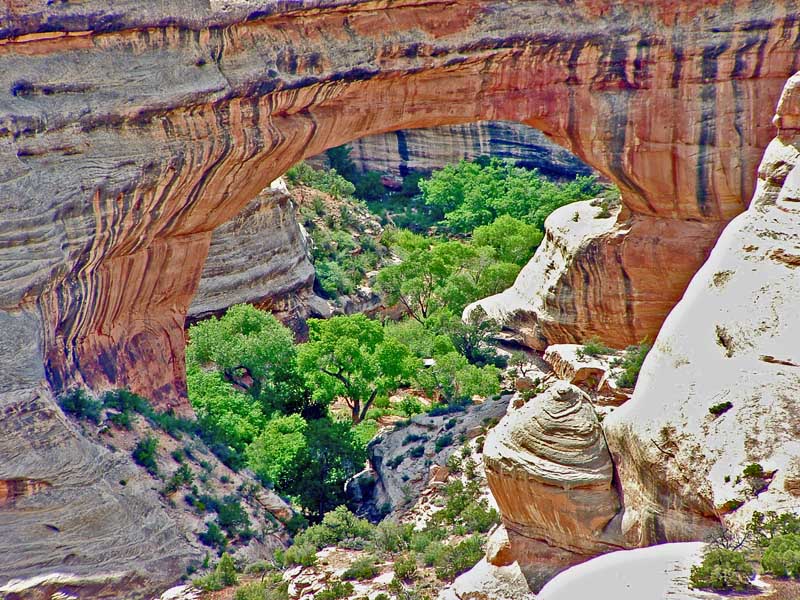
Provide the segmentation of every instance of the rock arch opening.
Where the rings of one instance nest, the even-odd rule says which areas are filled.
[[[602,11],[590,3],[516,3],[470,0],[456,3],[319,5],[249,14],[198,9],[195,16],[165,19],[157,11],[99,19],[87,8],[71,7],[70,19],[28,6],[17,9],[0,50],[0,89],[4,89],[2,195],[12,200],[2,232],[6,290],[1,297],[3,311],[34,313],[48,379],[56,390],[78,383],[94,388],[128,387],[165,404],[183,402],[182,326],[214,228],[234,216],[270,181],[300,159],[371,133],[490,119],[516,121],[536,127],[620,186],[625,206],[616,232],[618,268],[603,273],[603,284],[625,292],[624,317],[604,325],[651,331],[700,265],[724,224],[743,209],[754,185],[756,164],[771,134],[770,111],[796,61],[797,24],[789,2],[756,9],[736,1],[723,16],[700,5],[683,9],[659,2]],[[559,313],[553,333],[567,338],[586,334]]]

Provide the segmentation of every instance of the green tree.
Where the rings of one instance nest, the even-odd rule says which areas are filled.
[[[749,588],[751,580],[755,573],[743,552],[721,548],[711,548],[704,553],[701,565],[692,566],[690,574],[690,586],[694,588],[725,591],[732,590],[745,590]]]
[[[470,399],[473,395],[488,396],[498,393],[500,389],[500,370],[493,366],[478,367],[470,364],[464,356],[456,352],[435,357],[435,364],[417,372],[414,379],[424,391],[438,401],[455,402]]]
[[[472,234],[473,244],[479,247],[490,247],[495,250],[497,260],[504,263],[510,263],[525,266],[543,239],[543,234],[536,226],[528,224],[509,215],[502,215],[490,224],[477,227]]]
[[[764,552],[762,559],[762,567],[766,572],[779,577],[791,577],[796,579],[800,579],[800,534],[793,533],[776,536],[772,539]]]
[[[314,390],[313,399],[320,403],[329,404],[337,398],[342,398],[350,409],[353,424],[359,423],[379,395],[393,391],[416,371],[418,364],[408,348],[393,338],[387,338],[381,324],[361,314],[347,316],[338,316],[327,320],[309,319],[309,341],[301,346],[298,355],[298,365],[309,388]]]
[[[274,483],[279,490],[286,489],[294,475],[293,470],[299,461],[300,455],[307,450],[306,432],[308,428],[307,421],[297,414],[275,416],[268,421],[259,436],[247,447],[246,454],[249,465],[260,478]]]
[[[273,418],[262,434],[249,447],[247,453],[249,465],[258,476],[272,482],[279,493],[289,495],[305,510],[310,517],[319,520],[326,512],[345,502],[344,483],[353,475],[362,469],[366,458],[365,445],[347,422],[337,422],[327,418],[306,421],[297,415]]]
[[[187,369],[201,368],[217,370],[234,389],[247,393],[253,398],[261,402],[267,414],[275,410],[291,412],[301,409],[306,399],[306,393],[296,372],[296,352],[292,333],[273,316],[250,305],[243,304],[230,307],[222,318],[211,317],[189,328],[189,344],[187,348]]]
[[[442,226],[455,233],[469,233],[479,226],[488,225],[503,215],[509,215],[532,225],[541,230],[545,219],[553,210],[568,203],[596,196],[601,190],[593,177],[577,177],[574,181],[564,184],[555,184],[541,177],[537,171],[520,168],[496,159],[485,161],[464,161],[434,172],[430,179],[421,181],[420,186],[426,203],[439,208],[446,214]]]
[[[233,560],[229,554],[225,553],[224,552],[215,570],[215,574],[222,585],[227,586],[231,586],[238,583],[238,579],[236,569]]]

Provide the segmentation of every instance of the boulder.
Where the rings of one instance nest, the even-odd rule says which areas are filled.
[[[535,590],[557,571],[588,556],[620,547],[615,537],[606,529],[620,508],[620,500],[613,485],[614,469],[600,423],[590,402],[582,390],[565,382],[557,381],[541,394],[507,415],[488,435],[484,447],[484,461],[489,485],[500,509],[514,555]]]

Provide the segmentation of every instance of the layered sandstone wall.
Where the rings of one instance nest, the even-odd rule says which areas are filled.
[[[373,170],[399,178],[411,172],[428,172],[465,159],[472,159],[482,156],[491,156],[510,160],[529,168],[536,168],[547,176],[572,179],[576,174],[588,175],[593,171],[568,151],[555,144],[539,131],[520,123],[496,121],[490,121],[412,130],[404,130],[360,138],[350,143],[352,150],[350,155],[359,169],[363,171]]]
[[[308,305],[313,295],[314,268],[310,260],[306,237],[296,217],[295,205],[282,180],[277,180],[267,187],[235,217],[214,231],[200,281],[187,315],[191,321],[223,312],[232,305],[246,302],[269,309],[284,322],[302,329],[301,323],[309,313]]]
[[[661,2],[600,8],[592,3],[478,1],[377,4],[269,6],[257,12],[247,1],[216,8],[187,1],[144,7],[118,3],[112,11],[99,0],[78,5],[16,4],[8,9],[0,50],[0,86],[3,96],[0,194],[5,200],[0,236],[4,265],[0,303],[5,312],[24,311],[38,322],[28,337],[41,339],[49,380],[58,389],[77,383],[100,389],[127,385],[167,406],[183,396],[183,321],[201,273],[212,230],[242,209],[267,183],[299,159],[360,136],[384,131],[486,119],[520,121],[539,128],[620,185],[626,207],[619,222],[629,246],[640,244],[641,264],[661,263],[656,247],[676,247],[668,278],[642,278],[639,289],[631,287],[622,271],[609,272],[608,286],[636,295],[678,297],[672,281],[686,281],[712,244],[718,226],[742,210],[753,185],[756,162],[771,133],[769,119],[762,107],[773,103],[796,58],[797,19],[791,2],[675,5]],[[661,219],[667,224],[657,242],[642,239],[634,226],[639,218]],[[581,322],[564,324],[569,331],[585,326]]]

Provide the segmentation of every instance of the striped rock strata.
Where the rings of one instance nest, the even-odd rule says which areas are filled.
[[[265,186],[298,160],[361,136],[394,130],[484,120],[514,120],[536,127],[618,184],[625,204],[613,227],[641,256],[606,282],[611,288],[629,290],[632,301],[608,307],[631,324],[644,317],[643,330],[655,331],[666,313],[641,312],[636,297],[679,297],[674,285],[687,283],[724,224],[743,210],[753,188],[757,163],[773,132],[765,106],[773,106],[787,77],[797,68],[800,22],[793,0],[619,3],[491,0],[257,2],[253,0],[136,2],[132,0],[47,3],[19,0],[0,8],[0,405],[3,433],[0,451],[0,479],[44,480],[51,484],[0,510],[4,545],[0,550],[0,586],[19,573],[58,570],[64,547],[82,539],[80,551],[70,556],[69,573],[87,577],[96,572],[131,577],[139,564],[152,585],[172,582],[181,563],[151,546],[150,539],[179,555],[189,550],[150,499],[133,511],[126,492],[113,484],[101,451],[69,428],[53,401],[53,393],[80,384],[98,391],[122,386],[152,398],[159,406],[186,410],[183,324],[201,275],[213,230],[243,209]],[[94,527],[31,538],[31,505],[39,523],[68,518],[69,505],[92,511]],[[608,332],[566,318],[558,326],[559,335]],[[674,247],[678,255],[665,265],[657,248]],[[141,514],[166,538],[145,535]],[[54,471],[54,458],[67,463]]]
[[[612,485],[614,469],[600,423],[588,398],[580,389],[559,380],[520,408],[512,411],[488,434],[484,448],[484,460],[489,485],[501,511],[513,554],[535,591],[557,572],[590,556],[620,548],[619,529],[609,525],[621,507],[617,491]]]

